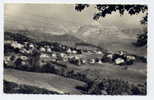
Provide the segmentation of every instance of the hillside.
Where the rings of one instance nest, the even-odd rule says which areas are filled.
[[[58,42],[65,45],[72,46],[73,46],[77,43],[82,43],[84,42],[80,39],[70,34],[56,35],[49,33],[44,33],[36,31],[30,31],[24,30],[20,30],[16,31],[18,30],[15,30],[11,31],[7,31],[13,33],[17,33],[25,36],[35,40],[42,41],[54,42]]]
[[[142,29],[136,28],[122,28],[114,26],[110,26],[90,25],[85,25],[80,27],[75,35],[75,36],[79,38],[79,36],[81,40],[83,40],[88,43],[94,44],[106,49],[110,50],[114,52],[121,50],[124,50],[134,54],[145,56],[146,56],[146,49],[148,48],[144,47],[138,48],[131,44],[134,42],[136,42],[136,34],[140,34],[138,33],[142,32]]]
[[[60,59],[55,59],[55,61],[50,61],[50,59],[53,59],[48,52],[41,51],[37,48],[39,44],[36,43],[37,37],[30,32],[24,32],[20,31],[20,32],[9,33],[5,32],[5,40],[23,41],[27,41],[32,44],[35,43],[36,47],[34,50],[38,49],[36,54],[42,53],[41,54],[45,53],[47,57],[43,58],[40,56],[38,57],[42,59],[37,59],[37,56],[33,56],[34,52],[27,54],[29,53],[22,53],[20,49],[9,49],[9,44],[5,45],[5,52],[6,52],[4,57],[6,58],[4,61],[4,81],[9,82],[13,84],[19,85],[19,87],[24,86],[25,88],[25,85],[29,87],[30,86],[39,88],[44,89],[47,91],[51,91],[62,94],[68,94],[66,93],[77,94],[83,94],[75,87],[77,86],[82,87],[84,93],[87,94],[104,94],[100,92],[103,90],[104,84],[108,84],[106,90],[105,88],[106,94],[116,95],[119,94],[123,94],[124,92],[129,95],[130,94],[146,94],[146,84],[145,86],[147,75],[146,66],[146,62],[137,61],[137,60],[133,63],[129,65],[126,64],[122,65],[118,65],[112,61],[103,62],[100,64],[96,63],[90,64],[87,59],[87,63],[79,65],[74,62],[74,63],[70,62],[75,58],[69,59],[71,60],[64,61]],[[9,61],[7,58],[11,57],[12,59],[12,54],[17,56],[18,57],[23,57],[23,55],[27,55],[24,57],[28,57],[28,60],[20,60],[18,59]],[[43,65],[39,64],[37,66],[33,63],[36,63],[37,61],[45,63]],[[54,51],[58,54],[60,54],[60,52],[58,52],[59,47],[58,49]],[[138,91],[138,93],[134,92],[134,91],[137,87]],[[75,55],[73,54],[66,54],[67,58],[70,55]],[[86,57],[91,59],[92,54]],[[65,40],[65,36],[63,36],[61,40]],[[101,83],[102,88],[98,88],[98,87]],[[25,44],[22,49],[27,48]],[[85,56],[83,52],[79,55]],[[141,86],[144,90],[140,90],[140,84]],[[39,40],[40,40],[41,36],[38,36]],[[46,43],[42,47],[47,46]],[[77,39],[73,40],[77,42],[78,42]],[[22,62],[23,62],[27,63],[23,65]],[[54,47],[57,49],[58,45]],[[42,60],[45,59],[49,59],[45,61]],[[79,54],[75,54],[76,57]],[[110,87],[114,87],[111,89],[110,91]],[[61,52],[65,53],[64,50]],[[34,39],[27,38],[30,37]],[[56,38],[59,40],[58,36]],[[115,82],[113,83],[113,85],[111,81]],[[138,85],[136,86],[134,88],[134,85]],[[66,37],[70,37],[68,36],[66,35]],[[73,38],[69,38],[70,40]],[[34,42],[30,41],[34,40]],[[115,88],[120,87],[117,89]],[[49,35],[52,36],[54,35]],[[7,69],[10,68],[12,69]],[[32,90],[33,91],[36,89]],[[119,91],[121,92],[116,92]]]
[[[53,74],[49,73],[51,74],[41,73],[37,73],[22,71],[10,69],[4,69],[4,80],[7,81],[12,82],[17,84],[22,85],[34,86],[40,88],[47,89],[47,90],[56,92],[60,94],[68,93],[75,94],[81,94],[80,90],[76,89],[77,86],[81,86],[82,87],[86,85],[84,82],[79,81],[71,79],[66,78]]]

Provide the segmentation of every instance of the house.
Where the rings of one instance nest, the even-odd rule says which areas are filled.
[[[132,61],[136,60],[135,56],[131,56],[129,55],[125,57],[127,58],[125,59],[130,60],[134,60]]]
[[[10,44],[14,41],[11,40],[4,40],[4,44]]]
[[[48,54],[42,53],[41,55],[40,53],[40,58],[44,58],[42,59],[48,58],[46,59],[50,58]]]
[[[95,62],[99,64],[102,64],[102,58],[95,58]]]
[[[41,47],[40,50],[42,52],[46,52],[46,49],[43,47]]]
[[[45,53],[41,53],[40,55],[39,64],[41,66],[47,64],[50,60],[51,62],[50,56],[49,55]]]
[[[118,51],[118,53],[117,53],[119,56],[123,56],[127,54],[127,52],[125,51]]]
[[[71,63],[79,66],[80,64],[81,66],[81,59],[80,61],[79,57],[74,56],[73,58],[68,61]]]
[[[89,59],[89,63],[92,64],[96,63],[95,62],[95,59]]]
[[[56,53],[52,53],[51,56],[53,58],[57,58],[57,54]]]
[[[57,60],[60,60],[65,62],[68,61],[68,58],[66,54],[64,53],[59,53],[57,56]]]
[[[102,64],[102,60],[100,58],[97,63],[100,64]]]
[[[23,48],[25,46],[21,44],[17,42],[16,42],[16,47],[19,49]]]
[[[25,54],[27,50],[24,48],[23,48],[19,50],[19,52]]]
[[[15,61],[19,58],[19,56],[15,56],[13,55],[11,56],[4,56],[4,64],[8,65],[9,67],[9,65],[14,66]]]
[[[65,62],[69,61],[68,60],[68,57],[66,56],[65,56],[61,59]]]
[[[60,53],[60,57],[64,58],[62,57],[67,56],[63,53]]]
[[[96,51],[96,54],[103,54],[102,51]]]
[[[20,59],[23,60],[28,60],[28,57],[26,56],[20,56]]]
[[[32,52],[32,50],[30,50],[32,49],[28,50],[24,48],[21,48],[19,51],[24,54],[31,54]]]
[[[81,64],[81,60],[79,58],[77,61],[76,59],[76,63],[79,67]]]
[[[28,43],[29,42],[24,42],[24,45],[27,45]]]
[[[48,48],[46,49],[48,53],[51,53],[52,51],[50,47],[46,47]]]
[[[21,61],[21,65],[24,66],[28,64],[26,61]]]
[[[125,60],[121,58],[117,58],[116,60],[115,58],[115,63],[116,65],[120,65],[125,64]]]
[[[107,61],[112,61],[114,56],[114,54],[112,53],[108,54],[107,54],[105,58]]]
[[[19,60],[20,58],[21,64],[20,62],[21,66],[29,65],[27,64],[29,64],[29,60],[28,62],[29,58],[26,56],[21,55],[19,56],[18,56],[16,60]],[[18,64],[18,66],[19,66],[19,65]]]
[[[35,47],[31,42],[29,45],[30,50],[31,49],[35,48]]]
[[[69,47],[66,52],[67,54],[71,54],[72,52],[72,51]]]
[[[72,54],[77,54],[77,51],[76,50],[72,50]]]
[[[13,41],[11,44],[12,47],[18,49],[20,49],[24,47],[25,46],[21,44],[16,41]]]
[[[68,56],[68,60],[70,60],[74,58],[74,55],[68,55],[67,58]]]
[[[83,59],[81,59],[81,64],[86,64],[87,63],[86,59],[81,58]]]
[[[5,56],[4,59],[4,63],[7,64],[11,61],[11,56]]]
[[[127,57],[126,55],[126,62],[128,65],[133,64],[133,62],[137,59],[133,56],[128,55]]]

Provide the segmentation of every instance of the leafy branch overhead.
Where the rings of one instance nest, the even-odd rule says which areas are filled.
[[[93,18],[94,20],[98,20],[100,17],[104,17],[109,14],[113,14],[111,13],[114,12],[119,11],[120,15],[124,15],[124,12],[127,11],[128,13],[128,14],[132,15],[136,15],[140,13],[141,12],[143,13],[147,11],[148,7],[145,5],[108,5],[96,4],[95,8],[96,8],[98,12],[94,14]],[[80,11],[80,12],[86,8],[90,6],[91,5],[85,4],[76,4],[75,6],[75,10]]]

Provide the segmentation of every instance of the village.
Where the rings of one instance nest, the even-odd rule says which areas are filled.
[[[48,63],[48,62],[65,63],[65,62],[73,64],[77,66],[80,66],[86,64],[94,65],[97,64],[109,63],[122,66],[123,65],[129,65],[133,64],[136,60],[136,56],[128,53],[125,51],[118,51],[115,53],[108,51],[107,52],[95,46],[87,45],[83,44],[79,44],[74,47],[70,47],[56,42],[52,43],[44,42],[37,43],[24,41],[6,40],[4,42],[5,51],[4,64],[6,66],[15,66],[13,65],[22,66],[27,66],[29,65],[34,66],[32,65],[38,66],[42,66]]]

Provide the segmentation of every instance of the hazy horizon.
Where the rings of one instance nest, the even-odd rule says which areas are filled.
[[[100,18],[100,20],[96,21],[92,19],[94,14],[96,13],[96,10],[93,5],[86,9],[81,12],[77,12],[74,8],[74,5],[70,4],[5,4],[5,9],[4,13],[5,23],[4,28],[7,29],[19,29],[36,30],[41,31],[41,30],[49,32],[55,29],[60,30],[62,29],[63,30],[66,32],[73,31],[77,30],[79,27],[86,25],[91,25],[106,26],[110,26],[124,28],[141,28],[144,26],[140,24],[140,21],[145,14],[146,13],[139,13],[141,14],[131,16],[126,13],[122,16],[119,15],[121,14],[115,13],[115,12],[110,15],[108,15],[104,18]]]

